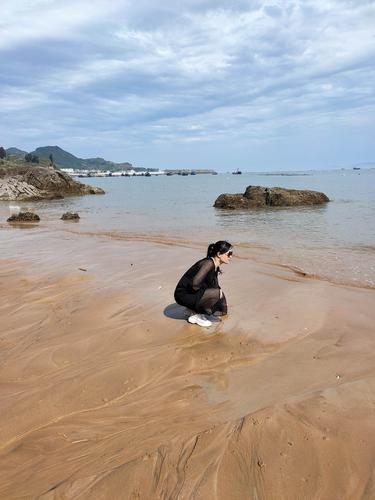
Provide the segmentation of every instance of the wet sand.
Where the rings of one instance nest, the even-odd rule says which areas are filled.
[[[37,243],[25,233],[24,247],[0,259],[1,366],[0,370],[1,426],[0,477],[0,498],[85,499],[137,498],[142,499],[375,499],[375,311],[374,290],[341,286],[301,276],[293,270],[262,264],[251,259],[235,258],[220,279],[229,301],[230,316],[208,330],[186,323],[184,310],[173,303],[173,289],[178,278],[190,264],[199,258],[205,250],[166,242],[123,241],[70,234],[52,236],[41,232]]]

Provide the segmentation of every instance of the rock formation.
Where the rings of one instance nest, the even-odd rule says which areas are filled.
[[[55,169],[43,166],[17,165],[6,162],[0,165],[0,200],[8,201],[19,200],[37,201],[36,200],[61,198],[71,195],[104,194],[104,192],[101,188],[89,186],[76,181],[67,174]]]
[[[32,212],[21,212],[17,214],[14,214],[6,220],[8,221],[6,222],[38,222],[40,221],[40,217],[36,214]]]
[[[80,219],[79,213],[67,212],[62,215],[61,220],[74,220],[76,221]]]
[[[309,190],[303,190],[287,189],[278,187],[270,188],[258,186],[248,186],[243,194],[222,194],[215,200],[214,207],[218,208],[233,209],[245,209],[259,207],[278,207],[299,206],[320,204],[328,202],[329,198],[323,193]]]

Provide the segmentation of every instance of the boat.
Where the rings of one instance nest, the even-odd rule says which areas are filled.
[[[242,171],[238,169],[234,171],[231,173],[234,175],[241,175],[242,173]]]

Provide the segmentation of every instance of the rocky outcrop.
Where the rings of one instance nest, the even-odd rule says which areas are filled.
[[[13,215],[7,219],[7,222],[38,222],[40,221],[40,217],[36,214],[32,212],[22,212]]]
[[[55,194],[50,194],[46,191],[43,191],[28,183],[19,176],[11,177],[0,178],[0,200],[10,201],[13,200],[25,201],[23,200],[33,201],[43,199],[49,199],[56,198]]]
[[[20,165],[0,166],[0,200],[10,201],[17,200],[21,201],[24,200],[32,201],[46,199],[64,198],[64,196],[94,194],[105,194],[101,188],[89,186],[76,181],[67,174],[53,168],[38,166]]]
[[[218,208],[233,209],[244,209],[260,207],[281,207],[296,206],[315,205],[328,202],[329,198],[323,193],[309,190],[303,190],[287,189],[278,187],[270,188],[258,186],[248,186],[243,194],[222,194],[215,200],[214,207]]]
[[[62,215],[61,220],[72,220],[76,221],[80,219],[79,213],[67,212]]]

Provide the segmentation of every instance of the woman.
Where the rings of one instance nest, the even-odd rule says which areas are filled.
[[[174,297],[178,304],[184,306],[194,312],[189,316],[188,322],[205,327],[211,326],[213,322],[204,315],[223,315],[227,314],[227,305],[225,297],[218,283],[218,274],[221,273],[220,265],[229,263],[233,253],[232,245],[226,241],[218,241],[209,245],[207,252],[207,257],[196,262],[191,268],[187,270],[178,283],[175,290]]]

